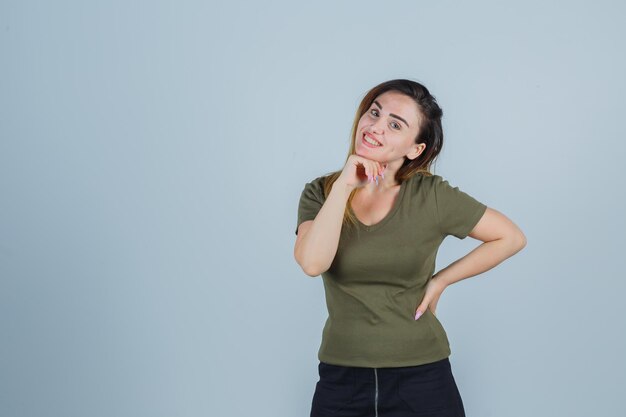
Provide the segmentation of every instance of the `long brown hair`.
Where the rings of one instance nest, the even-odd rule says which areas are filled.
[[[412,160],[406,157],[403,164],[396,174],[395,178],[397,182],[402,183],[417,174],[431,176],[430,167],[441,151],[443,144],[443,133],[441,120],[443,113],[435,98],[426,87],[415,81],[404,79],[394,79],[380,84],[369,90],[362,100],[357,110],[351,130],[349,151],[345,162],[351,155],[356,153],[355,142],[359,120],[370,107],[376,98],[387,91],[395,91],[406,95],[414,100],[420,112],[420,128],[415,140],[416,144],[424,143],[427,147],[418,157]],[[359,188],[355,188],[349,196],[344,213],[343,222],[355,225],[357,221],[350,211],[351,202]],[[343,171],[339,170],[326,175],[324,183],[324,195],[328,196],[334,183]]]

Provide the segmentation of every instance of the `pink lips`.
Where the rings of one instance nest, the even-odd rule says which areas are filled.
[[[365,133],[362,138],[362,143],[366,146],[372,148],[377,148],[382,146],[382,144],[380,145],[374,145],[370,144],[366,141],[365,140],[364,136],[367,136],[379,143],[381,142],[377,140],[377,139],[370,134],[369,133]]]

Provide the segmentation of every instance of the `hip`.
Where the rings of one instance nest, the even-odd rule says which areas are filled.
[[[318,366],[319,380],[316,385],[311,408],[311,417],[364,416],[405,417],[427,414],[434,417],[461,417],[465,416],[461,397],[452,373],[451,366],[448,357],[434,362],[413,366],[372,368],[336,365],[320,361]]]

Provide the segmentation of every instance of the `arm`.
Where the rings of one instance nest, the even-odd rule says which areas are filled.
[[[483,240],[482,244],[463,257],[436,273],[428,283],[424,297],[417,309],[415,319],[417,320],[428,307],[434,315],[439,298],[445,288],[451,284],[469,277],[475,276],[492,268],[521,250],[527,243],[525,235],[514,223],[501,213],[496,210],[487,207],[481,218],[468,235],[476,239]]]
[[[305,273],[312,277],[318,276],[329,268],[336,254],[342,225],[344,211],[352,188],[336,180],[327,198],[314,220],[305,221],[300,224],[294,249],[294,257]]]
[[[473,238],[484,242],[466,255],[435,274],[436,278],[446,286],[466,278],[474,276],[489,270],[515,254],[525,247],[527,242],[525,235],[514,223],[503,214],[494,209],[488,207],[479,221],[469,234]]]

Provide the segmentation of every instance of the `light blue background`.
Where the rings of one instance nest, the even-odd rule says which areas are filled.
[[[308,416],[317,377],[317,356],[326,310],[321,279],[306,277],[293,258],[297,205],[304,183],[344,164],[355,109],[368,88],[391,78],[409,78],[426,84],[444,109],[445,146],[434,172],[513,220],[527,234],[528,247],[492,270],[448,287],[436,310],[450,337],[452,365],[468,416],[622,416],[626,376],[623,298],[626,290],[624,249],[625,61],[624,3],[616,1],[329,2],[4,1],[0,5],[0,416],[130,416]],[[437,271],[480,243],[449,237],[440,248]]]

